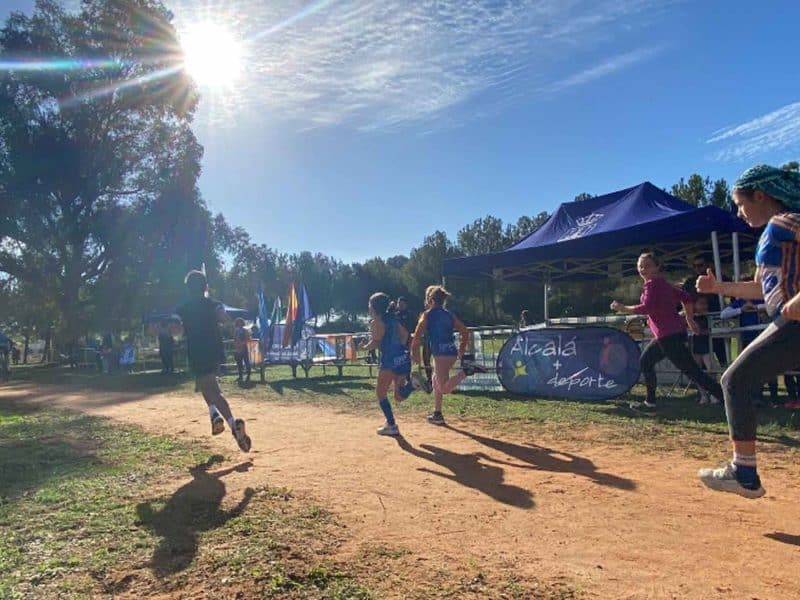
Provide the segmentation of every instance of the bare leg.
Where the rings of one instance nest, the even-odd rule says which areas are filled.
[[[228,424],[234,419],[228,403],[221,391],[215,374],[211,373],[198,378],[197,381],[198,386],[208,406],[214,405]]]
[[[458,358],[454,356],[433,356],[433,384],[435,395],[435,412],[441,412],[442,408],[443,396],[452,392],[466,376],[462,371],[452,377],[449,376],[450,370]]]

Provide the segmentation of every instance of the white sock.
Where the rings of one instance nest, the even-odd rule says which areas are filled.
[[[213,405],[213,404],[208,406],[209,412],[210,417],[212,418],[219,413],[215,405]]]
[[[745,467],[749,467],[756,468],[757,464],[756,455],[745,455],[734,452],[733,461],[732,461],[734,465],[740,465]]]
[[[228,423],[232,431],[235,431],[235,419],[232,415],[228,421]]]

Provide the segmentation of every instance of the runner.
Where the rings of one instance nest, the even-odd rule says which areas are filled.
[[[752,499],[765,494],[757,471],[756,450],[756,410],[754,401],[763,385],[780,374],[796,368],[800,334],[800,226],[800,173],[759,164],[745,171],[733,186],[733,198],[739,214],[752,228],[764,227],[755,253],[756,271],[754,280],[745,282],[718,282],[711,271],[697,279],[697,291],[724,295],[749,300],[764,300],[767,312],[774,319],[760,335],[745,348],[723,374],[721,380],[733,452],[732,461],[723,467],[701,469],[698,474],[702,482],[711,489],[733,493]]]

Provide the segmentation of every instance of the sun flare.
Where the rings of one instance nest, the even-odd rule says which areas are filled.
[[[229,85],[235,82],[242,69],[242,48],[240,44],[234,37],[231,31],[224,27],[213,23],[206,22],[195,24],[186,28],[180,36],[184,57],[184,67],[190,76],[196,81],[198,85],[211,87]]]

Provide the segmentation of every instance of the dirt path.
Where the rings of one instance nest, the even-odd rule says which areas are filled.
[[[404,581],[426,572],[517,574],[545,582],[562,581],[594,598],[720,598],[797,599],[800,594],[800,468],[780,454],[769,453],[763,463],[768,496],[756,502],[706,491],[693,478],[702,463],[673,452],[644,455],[631,449],[536,439],[500,439],[454,420],[452,428],[436,428],[419,420],[401,423],[404,439],[380,438],[373,433],[381,419],[339,413],[334,410],[302,405],[283,405],[232,398],[236,413],[246,417],[253,442],[254,469],[226,480],[230,492],[261,483],[305,492],[347,524],[349,540],[341,550],[341,559],[363,557],[365,545],[398,550],[406,556],[390,587],[400,597]],[[204,408],[197,397],[85,392],[45,387],[3,390],[0,396],[59,405],[136,424],[150,430],[206,439],[213,448],[232,454],[235,445],[228,435],[211,438]]]

